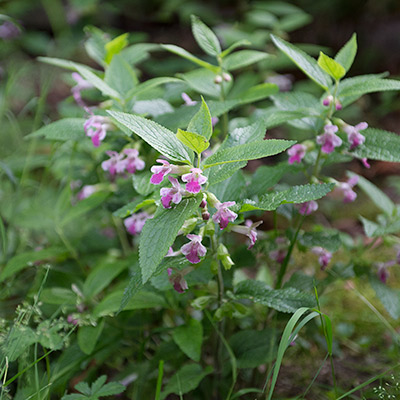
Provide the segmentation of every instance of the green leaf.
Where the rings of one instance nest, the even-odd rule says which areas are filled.
[[[105,45],[109,40],[108,36],[105,32],[98,28],[93,26],[88,26],[84,28],[85,33],[90,37],[86,40],[85,44],[85,49],[90,58],[91,58],[95,61],[100,65],[104,65],[104,61],[106,53]]]
[[[352,65],[357,52],[357,38],[356,33],[353,33],[352,37],[351,38],[339,51],[335,57],[335,61],[342,65],[346,71],[346,72],[350,69]]]
[[[237,201],[241,197],[242,191],[245,186],[246,182],[243,175],[242,171],[238,169],[234,174],[223,181],[215,185],[210,186],[209,190],[215,194],[218,199],[222,202],[231,201]],[[227,164],[231,166],[234,164]]]
[[[222,52],[220,55],[221,58],[225,58],[227,56],[234,50],[239,47],[243,47],[251,45],[251,42],[245,39],[243,39],[234,43]]]
[[[122,56],[117,54],[113,58],[106,70],[105,77],[105,81],[110,87],[114,89],[121,94],[120,98],[121,97],[125,98],[128,92],[134,88],[138,82],[137,76],[132,68],[128,63]]]
[[[9,334],[5,340],[2,344],[1,348],[2,352],[2,359],[5,355],[10,362],[17,360],[21,355],[27,351],[30,346],[38,341],[38,338],[35,332],[30,328],[24,325],[14,325],[11,329]]]
[[[198,44],[203,50],[206,53],[212,56],[217,56],[221,53],[221,49],[220,44],[218,39],[212,30],[208,27],[196,16],[192,15],[191,17],[192,29],[193,34],[195,39]]]
[[[391,288],[383,283],[376,277],[370,276],[370,282],[373,289],[374,289],[377,296],[385,308],[392,318],[396,319],[400,319],[400,290]]]
[[[137,43],[139,44],[134,44],[123,49],[120,54],[130,65],[134,65],[139,63],[143,61],[148,58],[150,51],[158,50],[160,49],[160,45],[152,43]]]
[[[120,218],[125,218],[131,215],[140,209],[147,206],[151,205],[155,203],[155,199],[146,199],[144,200],[139,198],[137,200],[127,204],[114,212],[113,215]]]
[[[110,64],[114,56],[121,52],[129,43],[128,44],[128,39],[129,33],[125,33],[104,44],[106,52],[105,59],[106,64]]]
[[[260,197],[258,202],[250,200],[246,200],[241,204],[240,212],[243,212],[253,210],[261,210],[270,211],[274,210],[283,204],[290,203],[294,203],[298,204],[313,200],[316,200],[324,196],[334,188],[335,184],[306,184],[308,185],[294,186],[289,189],[278,192],[274,192],[266,194]]]
[[[179,204],[171,209],[165,209],[160,205],[153,218],[146,221],[140,236],[139,253],[140,266],[143,280],[146,281],[150,278],[167,253],[169,248],[173,243],[184,222],[195,212],[201,200],[201,196],[198,198],[191,198],[182,200]]]
[[[358,146],[352,153],[358,157],[391,162],[400,162],[400,136],[395,133],[373,128],[369,128],[361,132],[366,137],[366,140],[362,146]]]
[[[353,173],[350,173],[349,176],[358,176],[358,182],[357,184],[381,211],[390,216],[394,215],[396,209],[395,205],[389,197],[381,190],[374,184],[363,177]]]
[[[368,93],[388,91],[396,91],[400,90],[400,81],[391,79],[381,79],[377,78],[373,79],[369,78],[365,78],[365,80],[357,80],[352,84],[345,85],[347,86],[338,92],[341,97],[354,96],[360,96]]]
[[[68,253],[66,249],[62,247],[51,247],[46,249],[21,253],[15,256],[9,260],[5,267],[2,271],[0,275],[0,282],[1,282],[25,268],[28,267],[32,267],[34,263],[38,261],[43,261],[52,258],[60,256],[64,256]]]
[[[252,87],[243,93],[242,93],[232,100],[238,100],[239,104],[243,104],[252,103],[258,101],[263,100],[279,92],[279,88],[276,84],[270,83],[263,83]]]
[[[145,172],[141,173],[135,173],[132,177],[133,186],[137,193],[143,196],[146,196],[155,191],[156,188],[155,185],[151,184],[150,179],[152,174],[149,170]]]
[[[267,286],[264,282],[251,280],[240,281],[236,287],[235,292],[235,297],[241,299],[250,299],[255,303],[259,303],[282,312],[289,313],[293,313],[301,307],[315,307],[315,302],[314,298],[310,293],[302,292],[294,288],[280,289],[275,290]]]
[[[184,131],[180,129],[179,128],[176,137],[185,145],[189,148],[194,151],[199,155],[200,154],[208,148],[210,144],[208,140],[203,136],[197,133]]]
[[[196,64],[213,72],[214,74],[219,72],[219,67],[202,60],[180,47],[175,45],[164,44],[160,46],[168,51],[188,60]]]
[[[94,326],[83,326],[79,327],[77,338],[79,346],[83,353],[90,355],[94,350],[97,342],[103,330],[104,326],[104,318]]]
[[[49,124],[30,134],[26,136],[28,138],[44,136],[46,139],[53,140],[65,141],[72,140],[77,141],[83,139],[85,135],[84,128],[85,119],[81,118],[65,118]]]
[[[52,287],[50,288],[46,288],[41,291],[40,296],[40,300],[45,303],[49,304],[66,305],[76,305],[77,297],[76,293],[69,289],[58,287]]]
[[[150,145],[162,154],[172,160],[191,163],[192,156],[184,145],[178,140],[173,132],[155,122],[142,117],[126,113],[113,111],[107,111],[110,115],[123,125],[134,132]]]
[[[201,106],[198,112],[194,115],[189,124],[187,129],[189,132],[193,132],[203,136],[208,140],[209,140],[212,135],[213,129],[212,125],[212,121],[210,111],[203,97],[202,96],[202,101]]]
[[[196,389],[205,376],[209,375],[213,371],[212,367],[208,366],[203,370],[199,364],[187,364],[182,367],[170,379],[161,394],[161,400],[165,399],[168,395],[172,393],[182,395]]]
[[[119,394],[125,391],[126,390],[126,386],[118,382],[109,382],[100,388],[95,392],[93,388],[92,387],[93,393],[94,393],[98,396],[110,396]]]
[[[346,74],[346,71],[344,67],[333,59],[326,55],[322,52],[321,51],[318,60],[318,65],[333,78],[338,81],[339,80]]]
[[[243,144],[225,149],[209,157],[204,161],[203,165],[204,169],[221,164],[241,161],[245,161],[262,158],[280,153],[295,144],[295,141],[283,140],[271,139]]]
[[[335,252],[339,249],[341,245],[341,241],[339,233],[334,233],[323,231],[318,232],[307,232],[300,235],[298,240],[300,244],[309,248],[317,246],[322,247],[326,249],[331,252]]]
[[[195,361],[199,362],[201,355],[201,349],[203,338],[203,328],[201,322],[195,319],[191,319],[188,323],[180,326],[174,329],[173,334],[173,340],[184,353],[190,358]]]
[[[314,59],[298,48],[292,44],[284,40],[273,35],[271,35],[272,40],[276,46],[292,60],[307,76],[313,80],[324,89],[328,89],[332,82],[328,74],[321,70],[317,63],[315,59]]]
[[[137,114],[144,114],[148,115],[152,117],[157,117],[164,114],[174,112],[174,109],[169,102],[160,98],[149,100],[138,100],[134,102],[132,109],[133,112]]]
[[[137,96],[144,93],[145,92],[161,85],[169,83],[182,83],[182,80],[177,78],[169,77],[159,77],[155,78],[149,79],[148,80],[138,85],[134,88],[128,92],[127,96],[126,94],[127,99],[131,99],[133,96]]]
[[[231,71],[246,67],[253,64],[263,60],[271,56],[267,53],[253,50],[243,50],[234,53],[224,58],[223,63],[223,68],[228,71]]]
[[[51,57],[38,57],[37,60],[44,63],[62,68],[74,71],[77,71],[77,67],[79,66],[85,68],[89,68],[83,64],[78,63],[68,60]]]

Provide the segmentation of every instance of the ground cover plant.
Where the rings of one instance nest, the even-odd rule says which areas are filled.
[[[197,46],[196,55],[175,44],[132,43],[128,33],[112,35],[90,26],[84,46],[89,60],[86,64],[55,57],[39,57],[37,61],[46,67],[40,96],[31,107],[37,109],[30,134],[22,138],[5,99],[0,114],[18,136],[17,145],[28,146],[26,154],[12,154],[1,161],[1,280],[3,307],[1,333],[1,399],[97,399],[109,396],[131,399],[161,399],[394,398],[397,393],[400,299],[396,278],[400,255],[400,210],[397,202],[399,181],[392,176],[390,196],[365,177],[374,162],[400,163],[400,138],[394,133],[370,125],[358,106],[366,94],[400,91],[400,82],[385,73],[351,76],[351,67],[357,54],[357,37],[354,33],[335,55],[325,49],[311,55],[287,39],[287,32],[309,21],[309,15],[287,3],[265,3],[248,12],[246,26],[221,26],[213,30],[194,14],[190,26]],[[43,109],[51,84],[48,76],[61,76],[72,93],[58,104],[58,120],[44,120]],[[340,361],[343,353],[351,353],[350,361],[367,366],[347,375]],[[264,24],[268,15],[270,21],[263,35],[250,34],[252,27]],[[280,72],[292,64],[306,81]],[[346,211],[352,228],[342,228],[335,222]],[[347,307],[356,310],[361,322],[357,323],[346,312]],[[20,29],[11,19],[6,21],[12,36]],[[10,77],[3,93],[11,90],[17,79]],[[359,361],[370,351],[372,362]],[[370,324],[374,325],[374,338],[367,335]],[[147,75],[144,64],[157,73]]]

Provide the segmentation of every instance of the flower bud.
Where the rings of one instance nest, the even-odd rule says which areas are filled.
[[[223,79],[222,76],[218,75],[214,78],[214,82],[215,84],[219,84],[221,83]]]
[[[231,76],[227,73],[225,71],[222,75],[224,81],[229,82],[232,80]]]

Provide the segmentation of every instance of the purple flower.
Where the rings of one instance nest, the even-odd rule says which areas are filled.
[[[153,174],[150,180],[151,184],[160,184],[162,181],[165,175],[169,174],[172,170],[172,166],[168,161],[161,159],[156,159],[157,162],[162,164],[162,166],[152,166],[150,170],[154,173]]]
[[[319,247],[313,247],[312,250],[313,253],[319,256],[319,258],[318,260],[322,270],[326,269],[326,268],[330,261],[332,257],[332,253],[328,252],[327,250],[323,248],[318,246]]]
[[[197,101],[192,100],[187,93],[183,92],[181,95],[181,96],[184,101],[186,106],[192,106],[197,104]]]
[[[384,264],[381,264],[378,269],[377,275],[381,282],[385,284],[386,284],[387,280],[389,276],[389,273],[387,269]]]
[[[275,84],[279,87],[279,91],[282,92],[286,92],[291,90],[292,86],[293,76],[289,74],[279,74],[268,77],[266,80],[266,82]]]
[[[358,183],[358,178],[357,176],[353,176],[346,182],[340,182],[337,187],[337,189],[343,193],[343,201],[344,203],[348,203],[352,202],[356,199],[357,195],[352,188]]]
[[[113,176],[117,174],[118,173],[122,173],[124,172],[127,165],[127,162],[125,158],[124,160],[124,154],[116,152],[117,151],[106,151],[106,153],[109,157],[109,160],[103,161],[101,165],[101,166],[104,171],[109,171],[110,175]]]
[[[216,205],[217,210],[214,214],[212,218],[214,222],[219,223],[220,227],[221,230],[227,227],[228,223],[232,222],[236,219],[238,215],[234,212],[228,209],[228,207],[230,207],[236,204],[235,202],[231,201],[230,202],[218,203]]]
[[[200,185],[204,184],[207,180],[208,178],[202,175],[202,170],[198,168],[191,168],[189,173],[182,176],[182,180],[183,182],[187,182],[186,187],[185,187],[188,192],[193,193],[197,193],[201,190],[201,186]]]
[[[212,117],[211,119],[213,129],[218,122],[219,122],[219,118],[217,117]]]
[[[191,262],[192,264],[196,264],[200,262],[200,257],[203,257],[206,253],[206,248],[202,245],[201,240],[202,240],[202,236],[193,234],[188,234],[186,237],[191,240],[190,241],[190,242],[182,246],[181,249],[182,254],[184,254],[190,263]]]
[[[76,103],[86,111],[90,113],[89,109],[83,100],[81,96],[81,91],[87,89],[93,88],[93,85],[89,82],[84,79],[79,73],[74,72],[72,75],[73,80],[78,84],[71,88],[71,91]]]
[[[168,268],[167,271],[169,278],[170,282],[173,284],[174,290],[178,292],[179,293],[184,293],[188,288],[187,282],[186,281],[182,275],[178,273],[173,275],[172,272],[173,274],[172,268]]]
[[[133,174],[138,170],[143,170],[145,166],[145,162],[138,157],[139,154],[137,149],[133,149],[127,148],[129,149],[124,149],[123,152],[127,157],[126,158],[126,168],[127,172]]]
[[[246,235],[250,240],[248,249],[251,249],[254,245],[257,239],[257,233],[256,228],[264,222],[262,221],[258,221],[253,223],[253,221],[249,219],[245,221],[245,226],[241,225],[236,225],[231,228],[232,231]]]
[[[335,125],[325,125],[324,130],[324,134],[317,136],[316,140],[318,144],[322,145],[322,152],[328,154],[333,152],[335,148],[339,146],[343,143],[342,142],[341,138],[334,133],[338,131],[338,127]]]
[[[302,215],[309,215],[314,212],[318,209],[318,205],[316,201],[312,200],[301,204],[301,206],[299,210],[299,213]]]
[[[365,142],[365,137],[361,134],[358,132],[361,130],[365,130],[368,126],[369,125],[365,122],[361,122],[355,126],[347,125],[345,125],[343,129],[347,133],[348,137],[348,139],[351,144],[350,150],[352,150]]]
[[[288,164],[293,164],[295,162],[300,163],[304,157],[306,153],[306,148],[304,145],[300,144],[297,144],[293,146],[288,150],[289,157],[290,155],[288,162],[290,163]]]
[[[370,168],[370,164],[368,162],[367,158],[362,158],[361,161],[364,167],[366,168]]]
[[[283,249],[278,249],[269,252],[269,257],[280,264],[285,260],[287,252]]]
[[[162,188],[160,191],[160,195],[162,196],[161,201],[164,208],[171,208],[171,202],[175,204],[179,204],[182,199],[182,194],[183,196],[186,192],[180,185],[177,179],[170,176],[168,178],[172,185],[172,188]]]
[[[7,20],[0,25],[0,38],[6,40],[10,40],[15,38],[19,36],[21,32],[20,28],[15,24],[11,21]]]
[[[332,95],[328,95],[323,101],[323,105],[327,107],[331,104],[333,100],[333,96]]]
[[[101,141],[106,137],[107,130],[111,126],[107,117],[93,115],[87,119],[84,125],[84,129],[86,133],[86,135],[92,139],[92,142],[95,147],[99,146]]]
[[[98,191],[98,189],[97,185],[85,185],[77,195],[77,199],[80,200],[86,199],[97,191]]]
[[[139,234],[142,230],[145,223],[147,219],[151,218],[151,217],[148,213],[144,212],[140,212],[132,215],[124,220],[124,224],[127,230],[131,235],[135,235]]]

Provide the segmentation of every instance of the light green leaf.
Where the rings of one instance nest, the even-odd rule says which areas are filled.
[[[150,100],[139,100],[135,101],[133,106],[132,111],[137,114],[148,115],[152,117],[157,117],[164,114],[169,113],[173,113],[174,109],[169,102],[161,98],[157,98]]]
[[[83,353],[90,355],[94,350],[98,340],[103,330],[104,326],[104,319],[100,320],[96,326],[83,326],[79,327],[77,338],[79,346]]]
[[[208,375],[213,371],[212,367],[208,366],[203,370],[199,364],[187,364],[180,368],[172,377],[168,382],[161,394],[161,400],[163,400],[171,393],[183,395],[197,388],[200,383],[204,377]]]
[[[83,64],[78,63],[68,60],[51,57],[38,57],[37,60],[44,63],[62,68],[74,71],[77,71],[77,67],[80,66],[78,67],[89,68]]]
[[[140,209],[147,206],[151,205],[155,203],[155,199],[146,199],[144,200],[140,198],[136,200],[127,204],[114,212],[113,215],[120,218],[125,218],[131,215],[136,212]]]
[[[121,52],[129,43],[128,44],[128,39],[129,33],[125,33],[104,44],[106,52],[105,59],[106,64],[110,64],[114,56]]]
[[[258,101],[263,100],[279,92],[279,88],[276,84],[270,83],[263,83],[252,87],[243,93],[242,93],[232,100],[238,100],[239,104],[243,104],[252,103]]]
[[[117,54],[112,59],[109,65],[106,69],[105,77],[105,81],[110,87],[114,89],[121,94],[120,98],[121,97],[125,98],[128,92],[134,88],[138,82],[137,76],[132,68],[128,63],[121,55]]]
[[[326,55],[322,52],[320,52],[318,60],[318,65],[333,78],[338,81],[339,80],[346,74],[346,71],[344,67],[333,59]]]
[[[400,319],[400,290],[391,288],[383,283],[376,277],[370,277],[370,282],[373,289],[374,289],[377,296],[385,308],[392,318],[396,319]]]
[[[251,45],[251,42],[245,39],[243,39],[234,43],[222,52],[220,55],[221,58],[225,58],[227,56],[234,50],[239,47],[243,47]]]
[[[228,147],[232,147],[253,142],[258,142],[263,141],[266,133],[265,121],[259,120],[250,125],[245,127],[235,128],[228,136],[219,149],[219,152]]]
[[[201,196],[198,198],[192,198],[184,199],[176,206],[171,209],[165,209],[160,205],[156,212],[154,218],[147,220],[140,236],[139,253],[140,266],[143,281],[147,281],[155,271],[167,253],[169,248],[173,243],[184,222],[195,212],[201,200]]]
[[[208,140],[209,140],[212,135],[212,131],[213,131],[211,115],[208,107],[203,97],[202,96],[202,101],[201,106],[198,112],[194,115],[189,124],[187,129],[189,132],[193,132],[203,136]]]
[[[298,240],[301,245],[311,248],[317,246],[322,247],[326,249],[331,252],[337,251],[341,247],[341,242],[340,235],[337,233],[328,232],[324,231],[318,232],[307,232],[300,235]]]
[[[86,120],[82,118],[65,118],[49,124],[32,133],[25,137],[29,138],[43,136],[47,139],[52,140],[66,141],[70,140],[74,140],[76,141],[84,139],[85,134],[83,126]]]
[[[208,140],[203,136],[199,134],[193,132],[189,132],[178,129],[177,136],[178,139],[185,145],[194,151],[198,154],[200,154],[209,147],[210,144]]]
[[[234,174],[223,181],[209,187],[209,190],[215,194],[218,199],[222,202],[231,201],[238,201],[241,195],[246,183],[242,171],[238,169]],[[231,166],[235,164],[233,164],[226,164]]]
[[[208,27],[196,16],[192,15],[191,17],[192,29],[193,34],[196,41],[201,48],[208,54],[212,56],[217,56],[221,53],[221,49],[220,44],[218,39],[212,30]]]
[[[182,80],[177,78],[169,77],[156,77],[158,78],[153,78],[146,81],[138,85],[129,92],[126,96],[129,99],[140,94],[142,94],[148,90],[153,89],[161,85],[169,83],[182,83]]]
[[[34,263],[38,261],[43,261],[52,258],[60,256],[64,256],[68,253],[66,249],[62,247],[51,247],[42,250],[32,251],[21,253],[15,256],[9,260],[5,267],[1,272],[0,277],[0,282],[1,282],[25,268],[28,267],[32,267]]]
[[[289,313],[293,313],[301,307],[315,307],[315,302],[314,297],[309,293],[300,291],[294,288],[280,289],[275,290],[266,285],[264,282],[252,280],[247,280],[239,282],[235,289],[235,297],[241,299],[250,299],[255,303],[259,303],[281,312]]]
[[[38,338],[35,332],[30,328],[24,325],[14,325],[11,329],[9,334],[5,340],[2,344],[1,348],[2,352],[2,359],[5,355],[10,362],[17,360],[21,355],[27,351],[30,346],[38,341]]]
[[[108,111],[109,114],[119,122],[134,132],[150,145],[162,154],[172,160],[191,163],[192,156],[184,145],[178,140],[173,132],[155,122],[142,117],[122,112]]]
[[[160,49],[160,45],[152,43],[137,43],[139,44],[134,44],[123,49],[120,54],[130,65],[134,65],[139,63],[148,58],[149,52]]]
[[[262,158],[280,153],[295,144],[295,141],[283,140],[271,139],[243,144],[225,149],[209,157],[204,161],[203,165],[204,169],[221,164],[241,161],[245,161]]]
[[[377,78],[373,79],[369,78],[365,78],[365,80],[359,80],[355,81],[352,85],[348,84],[347,86],[338,92],[341,97],[354,96],[360,96],[368,93],[388,91],[396,91],[400,90],[400,81],[391,79],[381,79]]]
[[[352,37],[351,38],[339,51],[335,57],[335,61],[342,65],[345,69],[347,71],[349,70],[352,65],[357,52],[357,38],[356,33],[353,33]]]
[[[150,171],[146,171],[142,173],[136,173],[132,175],[132,180],[134,188],[136,192],[143,196],[147,196],[148,195],[156,190],[156,186],[152,184],[151,183],[150,181],[152,174]]]
[[[165,45],[161,45],[161,47],[168,51],[186,59],[196,64],[213,72],[214,74],[219,72],[219,67],[218,67],[200,59],[182,48],[178,46],[174,45],[164,44]]]
[[[223,59],[223,68],[226,70],[231,71],[246,67],[253,64],[257,63],[271,56],[267,53],[253,50],[241,50],[230,55]]]
[[[183,352],[190,358],[195,361],[199,362],[201,355],[201,349],[203,338],[203,328],[201,322],[195,319],[191,319],[188,323],[180,326],[174,329],[173,333],[173,337],[174,341]]]
[[[245,200],[242,204],[240,210],[241,212],[260,209],[260,210],[271,211],[277,209],[281,204],[294,203],[298,204],[313,200],[316,200],[324,196],[334,188],[334,184],[306,184],[308,185],[294,186],[289,189],[278,192],[274,192],[266,194],[260,197],[258,202],[250,200]]]
[[[325,90],[331,85],[332,81],[328,74],[321,70],[317,63],[315,59],[314,59],[304,52],[292,44],[284,40],[273,35],[271,35],[272,40],[276,46],[290,58],[307,76],[313,80]]]
[[[41,291],[40,298],[41,301],[48,304],[67,305],[76,305],[77,295],[72,290],[60,287],[52,287],[50,288],[46,288]]]

